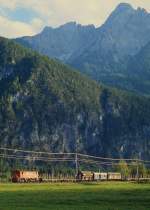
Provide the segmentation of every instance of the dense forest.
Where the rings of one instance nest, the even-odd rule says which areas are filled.
[[[37,53],[22,47],[14,42],[0,37],[0,145],[15,148],[22,148],[39,151],[60,152],[74,152],[78,141],[78,152],[111,157],[137,157],[146,159],[150,157],[150,145],[149,141],[150,135],[150,99],[134,95],[126,92],[113,89],[100,85],[67,66],[62,64],[56,60],[52,60],[45,56],[42,56]]]

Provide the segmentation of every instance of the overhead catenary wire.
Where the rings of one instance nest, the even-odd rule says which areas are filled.
[[[0,154],[1,159],[2,158],[9,159],[17,159],[29,161],[36,161],[53,162],[74,162],[74,159],[72,158],[48,158],[44,157],[28,156],[14,155]],[[118,161],[118,163],[110,162],[105,162],[92,160],[86,159],[78,159],[79,162],[91,164],[102,165],[111,166],[115,166],[116,164],[116,166],[120,164]],[[136,165],[136,162],[132,162],[134,163],[129,163],[126,165]]]
[[[56,153],[44,152],[36,151],[26,150],[18,149],[6,148],[0,147],[0,150],[9,151],[17,152],[28,153],[40,154],[55,155],[75,155],[75,153]]]
[[[36,157],[26,156],[12,155],[0,154],[1,159],[2,158],[9,159],[20,159],[24,160],[22,159],[26,160],[31,161],[29,160],[36,161],[45,161],[49,162],[50,161],[55,161],[53,162],[58,161],[65,161],[63,162],[68,161],[74,161],[74,159],[68,158],[48,158]]]
[[[129,161],[143,163],[149,164],[150,162],[149,160],[134,159],[114,158],[99,157],[85,154],[75,153],[55,153],[36,151],[27,150],[17,149],[7,148],[1,147],[0,150],[4,151],[17,153],[18,152],[32,154],[41,155],[56,156],[56,157],[60,156],[59,158],[62,159],[65,157],[60,157],[63,156],[71,156],[75,157],[77,155],[79,160],[83,158],[87,158],[94,159],[101,161],[108,161],[114,164],[116,160],[117,162],[122,160],[123,161]],[[128,162],[127,164],[129,164]],[[5,155],[6,157],[6,154]]]
[[[113,166],[121,164],[118,162],[119,163],[107,162],[103,162],[95,161],[91,160],[79,159],[79,162],[82,162],[92,164],[100,165]],[[133,163],[129,163],[127,164],[128,166],[131,165],[137,165],[134,161]]]
[[[105,160],[118,161],[122,160],[129,161],[143,161],[145,160],[135,159],[129,159],[119,158],[121,159],[117,158],[110,158],[100,157],[94,156],[83,154],[79,154],[77,155],[82,156],[90,158],[98,159]]]
[[[150,163],[150,161],[146,160],[138,159],[133,159],[129,158],[131,159],[119,158],[111,158],[99,157],[90,155],[82,154],[79,153],[78,156],[90,158],[102,160],[106,160],[114,162],[112,161],[128,161],[139,162]]]

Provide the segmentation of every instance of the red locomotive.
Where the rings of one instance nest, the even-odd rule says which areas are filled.
[[[12,172],[11,178],[12,182],[41,182],[42,180],[42,178],[40,178],[38,171],[24,171],[16,170]]]

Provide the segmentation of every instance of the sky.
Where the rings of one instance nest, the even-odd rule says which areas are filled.
[[[83,25],[93,24],[97,27],[103,24],[107,18],[116,7],[120,3],[129,3],[135,8],[140,7],[145,8],[150,13],[150,0],[89,0],[0,0],[0,35],[5,37],[12,38],[29,35],[30,36],[38,33],[46,26],[58,27],[58,26],[63,24],[67,22],[74,21]]]

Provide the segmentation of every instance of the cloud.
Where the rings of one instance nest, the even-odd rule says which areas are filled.
[[[32,19],[32,21],[30,22],[30,26],[33,28],[35,33],[37,33],[38,30],[38,33],[40,29],[41,30],[44,24],[42,20],[37,18],[36,18]]]
[[[40,31],[42,27],[47,25],[52,26],[57,26],[65,23],[71,21],[75,21],[79,23],[87,25],[88,24],[94,24],[98,26],[102,25],[106,19],[119,3],[126,2],[132,4],[135,8],[139,6],[145,8],[150,12],[150,4],[149,0],[104,0],[47,0],[24,0],[26,1],[20,0],[0,0],[0,4],[1,6],[0,10],[1,20],[0,24],[1,28],[1,34],[7,35],[7,37],[16,36],[27,35],[31,35]],[[10,12],[20,8],[23,8],[33,10],[38,16],[33,18],[29,23],[24,23],[20,21],[15,21],[11,20],[3,14],[4,9],[9,9]]]
[[[12,21],[6,18],[7,17],[0,16],[0,25],[1,29],[0,36],[3,36],[9,38],[13,38],[23,36],[29,35],[27,36],[33,35],[37,33],[41,27],[43,25],[41,21],[37,19],[32,20],[32,23],[30,24],[25,23],[17,21]]]
[[[6,0],[0,0],[0,3],[1,7],[5,8],[14,9],[15,9],[17,4],[18,0],[10,0],[12,1]]]
[[[148,0],[104,0],[74,0],[51,0],[51,5],[53,1],[53,7],[54,15],[53,13],[52,18],[49,22],[49,23],[58,25],[63,22],[66,22],[70,20],[75,20],[82,24],[89,24],[93,23],[97,26],[101,25],[107,18],[117,5],[123,1],[132,4],[135,8],[139,6],[147,8],[150,12],[150,3],[148,3]]]

